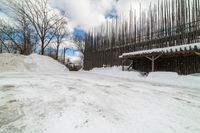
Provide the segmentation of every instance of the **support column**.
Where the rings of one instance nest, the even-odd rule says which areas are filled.
[[[152,72],[156,71],[155,70],[155,58],[156,57],[152,56]]]
[[[163,54],[161,54],[155,57],[154,55],[150,57],[148,56],[144,56],[148,59],[151,60],[152,64],[152,72],[156,71],[155,70],[155,61]]]
[[[127,59],[123,59],[122,57],[122,71],[126,70],[124,68],[124,64],[126,60]]]

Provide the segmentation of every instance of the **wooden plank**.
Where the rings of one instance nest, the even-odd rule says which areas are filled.
[[[196,55],[200,56],[200,53],[199,52],[195,52]]]

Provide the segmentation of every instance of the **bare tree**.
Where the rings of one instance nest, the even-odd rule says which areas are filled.
[[[7,7],[6,10],[1,10],[6,14],[7,14],[10,19],[11,22],[7,22],[9,21],[5,19],[3,20],[1,20],[1,32],[4,33],[4,37],[6,35],[8,39],[6,39],[6,41],[9,40],[16,45],[19,50],[21,54],[27,55],[33,52],[33,48],[38,41],[36,33],[33,26],[31,25],[30,21],[26,18],[26,14],[24,13],[20,13],[15,11],[12,7],[14,7],[13,3],[9,3],[9,1],[1,1],[0,4],[2,4]],[[25,8],[23,8],[22,9],[25,13]],[[14,4],[18,4],[17,1],[12,1],[17,3]],[[9,24],[10,23],[12,24]]]
[[[12,0],[7,0],[11,9],[19,14],[24,15],[30,22],[34,28],[39,37],[41,46],[41,53],[43,56],[46,47],[47,47],[54,37],[55,35],[58,31],[61,25],[63,25],[63,22],[65,19],[64,15],[59,15],[59,13],[52,9],[48,4],[48,0],[25,0],[18,2],[20,1]]]
[[[5,48],[9,54],[10,53],[10,49],[9,48],[2,39],[1,37],[0,40],[0,44],[1,46],[0,53],[4,53],[3,52]]]
[[[78,49],[79,50],[83,53],[85,48],[85,43],[82,37],[77,35],[74,35],[73,38],[74,42],[76,45],[76,46]]]
[[[59,26],[58,30],[55,35],[56,43],[56,59],[58,59],[59,48],[64,39],[69,33],[68,32],[67,23],[68,22],[64,21],[63,20],[62,25]]]
[[[17,29],[18,29],[22,36],[22,41],[23,45],[22,46],[23,54],[26,55],[27,55],[33,52],[33,47],[36,41],[37,43],[37,40],[35,39],[31,39],[35,36],[36,36],[35,32],[32,26],[31,25],[31,24],[27,19],[24,13],[23,15],[16,17],[15,20],[17,20],[18,23],[16,25]]]
[[[21,37],[18,30],[13,27],[5,22],[6,21],[0,20],[0,40],[4,46],[4,48],[5,46],[8,52],[10,51],[9,48],[13,49],[11,48],[17,49],[17,51],[19,51],[22,55],[23,51],[21,43]],[[6,42],[9,42],[9,44],[6,44]]]
[[[19,23],[24,34],[24,50],[25,48],[26,50],[30,43],[31,38],[28,37],[32,36],[29,28],[34,29],[34,30],[38,37],[39,38],[35,37],[36,40],[39,39],[41,47],[41,54],[43,55],[45,51],[45,49],[54,38],[57,33],[59,31],[63,24],[67,22],[65,16],[60,14],[57,10],[51,8],[48,3],[48,0],[21,0],[23,1],[15,0],[4,0],[3,4],[4,3],[14,15],[12,16],[16,16],[15,21],[16,19]]]

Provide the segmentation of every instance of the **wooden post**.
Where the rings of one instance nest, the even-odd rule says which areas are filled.
[[[156,71],[155,70],[154,65],[155,67],[155,59],[153,55],[152,57],[152,72]]]
[[[125,70],[124,65],[124,63],[126,60],[122,58],[122,71],[124,71]]]
[[[156,71],[155,70],[155,60],[156,60],[163,54],[158,55],[156,58],[154,55],[150,57],[146,56],[145,57],[150,60],[151,60],[152,64],[152,72]]]

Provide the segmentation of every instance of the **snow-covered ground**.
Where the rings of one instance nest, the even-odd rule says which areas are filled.
[[[142,82],[148,82],[156,84],[160,84],[170,86],[176,86],[184,88],[195,88],[200,89],[200,74],[198,73],[191,75],[183,76],[185,75],[178,75],[177,73],[171,72],[157,72],[149,73],[147,77],[143,76],[139,73],[135,71],[122,71],[122,68],[120,67],[115,67],[109,68],[109,67],[107,68],[95,68],[89,72],[91,72],[97,74],[114,77],[118,78],[122,78],[129,79]]]
[[[115,68],[95,69],[91,71],[70,72],[62,68],[65,68],[57,62],[47,57],[42,57],[38,55],[33,55],[25,57],[15,65],[17,67],[11,69],[10,57],[3,55],[7,58],[3,62],[0,54],[0,69],[2,69],[0,75],[0,133],[200,133],[200,76],[179,76],[174,73],[152,73],[147,77],[143,77],[136,72],[121,72],[120,68]],[[27,64],[36,64],[33,70],[32,65],[27,68]],[[15,57],[13,54],[11,57],[17,60],[22,57]],[[46,71],[40,66],[42,61]],[[6,63],[8,66],[8,71],[6,68]],[[23,65],[24,69],[20,70]]]

